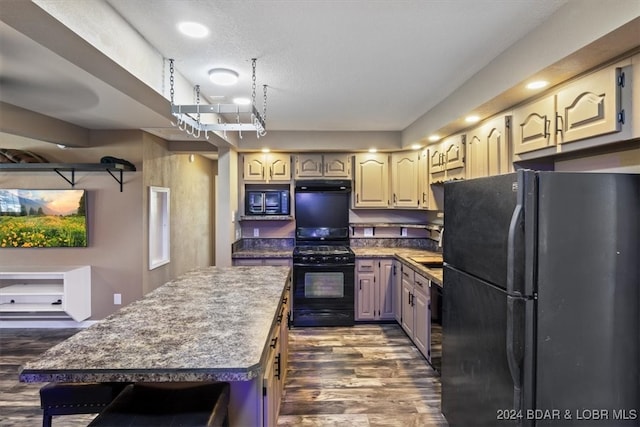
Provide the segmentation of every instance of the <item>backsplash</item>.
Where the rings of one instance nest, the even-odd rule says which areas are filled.
[[[232,252],[236,252],[242,250],[280,250],[293,249],[295,241],[293,238],[244,238],[237,241],[232,244]]]
[[[402,238],[352,238],[350,241],[350,247],[383,247],[406,248],[411,248],[422,249],[435,252],[441,252],[443,248],[439,248],[437,242],[428,238],[420,239],[410,238],[412,239]]]

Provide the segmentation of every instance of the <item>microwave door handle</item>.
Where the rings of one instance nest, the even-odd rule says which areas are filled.
[[[266,197],[267,199],[266,193],[262,193],[262,202],[261,211],[262,213],[266,213]]]

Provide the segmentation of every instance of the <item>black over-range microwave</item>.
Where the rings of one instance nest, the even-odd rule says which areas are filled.
[[[247,190],[245,194],[245,215],[290,215],[290,190]]]

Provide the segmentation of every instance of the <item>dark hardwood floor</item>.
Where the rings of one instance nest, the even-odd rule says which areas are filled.
[[[18,373],[20,365],[36,357],[49,348],[75,334],[79,330],[73,329],[8,329],[0,328],[0,427],[42,427],[42,411],[40,407],[39,392],[42,383],[27,384],[18,382]],[[85,426],[96,416],[83,414],[60,417],[54,417],[53,427],[74,427]]]
[[[440,412],[440,379],[397,324],[374,325],[370,324],[351,327],[312,328],[295,328],[290,331],[290,348],[289,366],[278,426],[419,426],[423,427],[448,425]]]
[[[278,426],[417,426],[423,427],[448,425],[440,412],[440,379],[397,324],[381,325],[360,325],[344,328],[295,328],[290,331],[290,347],[289,368]],[[42,384],[21,384],[17,378],[19,366],[77,331],[69,329],[0,329],[0,427],[39,427],[42,422],[38,391]],[[53,427],[73,427],[86,426],[95,415],[73,415],[54,418]]]

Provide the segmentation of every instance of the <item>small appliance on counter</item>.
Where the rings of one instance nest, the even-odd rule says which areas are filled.
[[[290,215],[290,193],[289,189],[282,189],[270,187],[264,187],[260,185],[246,186],[245,197],[245,215]]]

